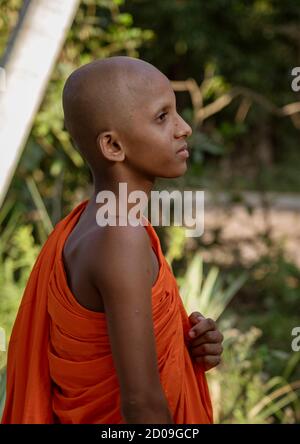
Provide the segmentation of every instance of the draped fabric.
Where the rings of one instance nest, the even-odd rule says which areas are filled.
[[[7,381],[7,394],[2,423],[91,423],[124,424],[120,408],[120,389],[111,351],[105,313],[95,312],[80,305],[68,287],[62,256],[62,252],[65,241],[78,221],[87,203],[87,200],[76,207],[67,217],[57,224],[41,251],[32,271],[24,293],[11,336],[8,352]],[[157,234],[146,218],[146,229],[159,262],[159,273],[152,290],[152,311],[160,380],[175,423],[180,424],[212,423],[212,408],[205,375],[200,364],[195,363],[190,357],[187,345],[188,339],[187,335],[191,325],[181,299],[175,279],[170,268],[163,255]]]

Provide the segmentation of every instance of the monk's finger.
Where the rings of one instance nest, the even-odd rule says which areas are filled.
[[[196,362],[202,364],[205,370],[208,370],[220,364],[221,362],[221,358],[222,357],[213,355],[214,356],[209,356],[199,357],[195,359]]]
[[[194,325],[195,324],[196,324],[203,319],[205,319],[203,315],[199,312],[193,312],[189,317],[190,322]]]
[[[196,347],[202,344],[209,343],[222,343],[224,338],[223,334],[218,330],[213,330],[207,332],[199,337],[197,337],[190,342],[190,346],[192,347]]]
[[[216,324],[212,319],[208,318],[203,318],[205,319],[200,320],[197,324],[193,326],[189,333],[190,338],[194,338],[204,334],[208,331],[212,330],[216,330],[217,328]]]
[[[190,354],[194,357],[208,356],[215,355],[221,355],[223,351],[223,347],[220,343],[214,344],[210,343],[206,343],[201,345],[197,347],[195,347],[190,350]]]

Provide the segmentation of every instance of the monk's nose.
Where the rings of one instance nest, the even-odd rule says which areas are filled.
[[[176,137],[190,137],[192,133],[192,129],[188,123],[179,115],[178,114],[178,119],[176,125]]]

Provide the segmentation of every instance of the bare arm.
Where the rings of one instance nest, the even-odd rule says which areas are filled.
[[[106,227],[106,232],[101,241],[101,249],[93,267],[93,280],[103,299],[114,362],[120,385],[121,393],[121,405],[122,413],[127,423],[160,423],[165,424],[173,422],[160,381],[157,360],[152,315],[152,300],[151,296],[152,278],[152,266],[148,236],[143,226],[135,227],[128,226],[126,227]]]

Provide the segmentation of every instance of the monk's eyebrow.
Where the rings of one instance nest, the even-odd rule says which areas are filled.
[[[172,108],[174,104],[175,108],[176,108],[176,101],[173,102],[164,102],[157,106],[156,109],[156,113],[163,111],[166,111]]]
[[[165,111],[171,108],[172,106],[172,104],[164,104],[166,105],[161,105],[157,110],[157,112],[161,111]]]
[[[158,96],[153,104],[153,106],[152,110],[154,117],[155,117],[159,115],[159,113],[163,112],[168,111],[173,108],[177,109],[176,96],[174,91],[172,91],[172,92],[164,94],[159,97]]]

